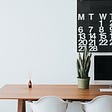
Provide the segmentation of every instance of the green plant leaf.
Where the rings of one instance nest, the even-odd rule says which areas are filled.
[[[82,54],[82,58],[81,55],[80,51],[79,53],[79,59],[77,61],[77,65],[78,77],[81,78],[88,78],[88,74],[90,69],[91,60],[92,52],[91,54],[87,48],[86,46],[83,53]]]
[[[78,77],[80,78],[81,77],[80,74],[81,74],[80,71],[80,63],[78,59],[77,60],[77,67]]]

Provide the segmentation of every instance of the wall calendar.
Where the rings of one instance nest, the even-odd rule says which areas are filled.
[[[112,0],[77,0],[77,51],[83,51],[86,46],[88,46],[89,51],[94,52],[112,52]]]

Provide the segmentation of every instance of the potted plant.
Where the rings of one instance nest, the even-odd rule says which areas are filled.
[[[88,50],[86,46],[84,50],[82,53],[82,56],[80,52],[79,51],[79,55],[77,61],[77,66],[78,78],[77,76],[78,80],[78,86],[79,88],[88,89],[89,87],[89,82],[90,78],[88,74],[90,69],[91,61],[91,55],[92,55]]]

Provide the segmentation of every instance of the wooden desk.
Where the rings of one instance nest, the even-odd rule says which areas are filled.
[[[109,86],[101,85],[91,85],[89,89],[80,89],[75,85],[33,85],[33,88],[30,89],[26,86],[28,85],[5,85],[4,87],[0,89],[0,99],[7,99],[18,100],[18,112],[24,112],[26,111],[25,106],[25,101],[30,100],[36,100],[40,98],[40,97],[47,96],[57,96],[65,100],[83,100],[81,101],[87,100],[91,100],[97,96],[102,95],[112,95],[112,92],[101,92],[100,93],[99,88],[106,88]]]

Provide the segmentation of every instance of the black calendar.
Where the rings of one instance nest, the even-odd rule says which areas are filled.
[[[89,51],[94,52],[112,52],[112,0],[77,0],[77,51],[83,51],[86,46],[88,46]]]

